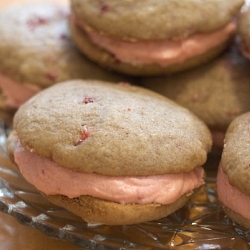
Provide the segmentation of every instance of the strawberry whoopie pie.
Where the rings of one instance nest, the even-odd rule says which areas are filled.
[[[250,229],[250,183],[249,185],[250,174],[250,111],[233,120],[226,133],[225,142],[217,177],[217,195],[223,209],[229,217],[231,217],[234,221],[247,228]]]
[[[58,5],[51,3],[26,3],[28,4],[14,5],[10,6],[0,12],[0,104],[0,109],[6,113],[17,108],[30,97],[42,89],[61,81],[74,78],[91,78],[102,79],[115,82],[123,79],[123,77],[109,73],[101,69],[84,57],[75,47],[71,40],[68,27],[69,6],[65,5]]]
[[[63,207],[81,217],[88,222],[110,224],[130,224],[159,219],[172,213],[184,205],[195,191],[204,184],[204,171],[202,166],[206,161],[212,143],[210,131],[204,123],[189,111],[170,100],[149,90],[127,84],[111,84],[107,82],[92,80],[73,80],[59,83],[40,92],[20,107],[14,117],[13,131],[8,138],[8,150],[10,158],[14,160],[24,178],[38,189],[51,202]]]
[[[163,95],[173,100],[179,104],[187,108],[205,122],[212,132],[214,149],[221,152],[223,145],[223,141],[226,130],[234,118],[250,110],[250,100],[249,96],[250,90],[250,61],[245,58],[239,49],[238,41],[235,41],[222,55],[208,63],[194,69],[170,76],[154,77],[148,77],[142,78],[142,86],[146,87]]]
[[[121,1],[113,0],[71,0],[71,10],[70,27],[72,38],[81,51],[92,60],[105,67],[109,67],[114,70],[132,75],[152,75],[167,74],[181,71],[204,63],[215,57],[226,48],[234,35],[236,30],[235,18],[244,2],[244,0],[225,1],[225,0],[206,1],[202,0],[171,0],[167,1],[143,0],[125,0]]]

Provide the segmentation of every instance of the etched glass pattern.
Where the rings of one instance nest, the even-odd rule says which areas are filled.
[[[0,128],[0,148],[1,152],[0,156],[0,210],[13,216],[22,224],[39,230],[46,235],[68,241],[76,245],[85,249],[176,249],[237,249],[241,250],[250,248],[250,231],[238,225],[225,215],[217,201],[216,196],[216,186],[215,179],[219,156],[211,155],[206,165],[207,174],[206,181],[206,185],[182,208],[173,214],[165,218],[159,220],[136,225],[114,226],[110,226],[86,223],[78,217],[62,208],[55,206],[49,202],[37,192],[35,188],[26,182],[20,175],[16,167],[10,161],[6,152],[6,139],[9,129],[1,119]]]

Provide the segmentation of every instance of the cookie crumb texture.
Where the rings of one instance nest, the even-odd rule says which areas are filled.
[[[19,109],[14,118],[14,125],[21,142],[25,148],[45,157],[51,158],[62,166],[87,172],[93,172],[106,175],[144,175],[172,173],[191,170],[204,163],[211,146],[211,136],[207,126],[189,111],[160,95],[142,88],[128,85],[110,84],[106,82],[86,80],[74,80],[55,85],[45,90],[32,98]]]

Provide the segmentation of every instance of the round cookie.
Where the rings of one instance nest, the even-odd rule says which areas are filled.
[[[248,2],[246,1],[241,10],[239,17],[238,32],[241,42],[241,49],[243,54],[249,59],[250,59],[250,7]]]
[[[212,132],[214,139],[214,145],[223,148],[223,141],[225,132],[231,121],[238,116],[250,110],[250,101],[249,97],[250,89],[250,70],[249,72],[250,62],[241,53],[236,42],[230,48],[219,57],[208,63],[195,69],[170,76],[162,77],[148,77],[142,78],[142,85],[163,95],[175,101],[181,105],[189,109],[205,122]]]
[[[227,214],[237,222],[245,227],[250,228],[250,187],[249,182],[250,174],[249,170],[250,162],[249,149],[250,151],[250,138],[249,134],[250,128],[250,111],[233,120],[226,133],[225,142],[217,178],[217,190],[218,198],[221,203],[223,208]]]
[[[1,36],[0,43],[0,84],[1,96],[0,109],[7,111],[10,109],[15,109],[34,94],[42,89],[61,81],[74,78],[82,78],[86,79],[91,78],[108,80],[115,82],[124,79],[122,76],[110,73],[98,67],[84,57],[75,47],[71,40],[69,32],[68,23],[69,6],[62,6],[51,3],[30,3],[28,4],[10,6],[0,12],[0,32]]]
[[[191,68],[206,62],[220,54],[227,46],[234,35],[236,29],[236,25],[232,20],[237,14],[244,1],[238,0],[231,2],[222,0],[210,1],[196,1],[190,0],[180,1],[176,0],[166,1],[155,1],[151,0],[143,1],[133,1],[127,0],[118,3],[116,0],[94,1],[86,0],[71,0],[71,13],[70,26],[72,38],[81,51],[92,60],[97,62],[104,67],[109,67],[117,71],[132,75],[150,75],[169,74]]]
[[[161,218],[173,212],[185,204],[194,190],[204,184],[202,165],[206,162],[207,154],[211,147],[211,135],[205,124],[189,111],[164,97],[146,89],[126,84],[115,85],[99,81],[76,80],[57,84],[39,93],[19,108],[14,118],[14,131],[9,139],[9,149],[10,155],[15,161],[24,177],[50,200],[58,205],[62,206],[77,214],[87,221],[109,224],[129,224]],[[94,192],[100,189],[102,194]],[[85,183],[87,187],[81,188]],[[32,168],[28,166],[37,166]]]

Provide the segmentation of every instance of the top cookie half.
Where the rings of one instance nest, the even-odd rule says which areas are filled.
[[[32,152],[54,160],[62,166],[85,172],[93,172],[108,175],[144,175],[183,172],[187,172],[204,163],[211,146],[211,135],[206,125],[190,112],[164,97],[151,91],[141,88],[124,84],[116,85],[98,81],[87,81],[75,80],[54,85],[33,97],[19,109],[14,118],[14,127],[23,146]]]

